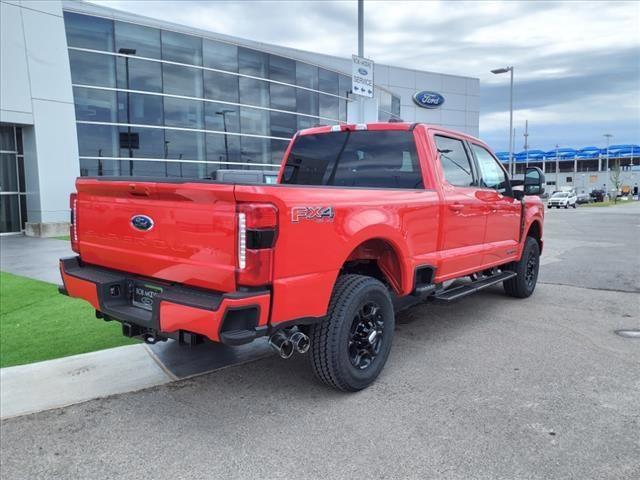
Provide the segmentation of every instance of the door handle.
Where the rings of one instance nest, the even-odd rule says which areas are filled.
[[[464,206],[462,203],[451,203],[453,204],[449,204],[450,211],[451,210],[455,212],[459,212],[463,210]]]

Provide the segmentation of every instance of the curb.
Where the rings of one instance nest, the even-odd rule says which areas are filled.
[[[143,344],[114,348],[19,366],[0,369],[0,419],[6,419],[67,406],[102,397],[135,391],[172,382],[177,378],[165,370]]]

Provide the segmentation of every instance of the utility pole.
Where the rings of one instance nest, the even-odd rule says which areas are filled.
[[[524,147],[526,158],[526,167],[528,167],[528,148],[529,150],[528,141],[528,135],[529,137],[528,128],[528,120],[525,120],[525,131],[523,135],[524,137]]]
[[[558,182],[559,184],[559,163],[558,154],[559,146],[557,143],[555,146],[555,163],[556,181],[555,183],[556,189],[557,192],[559,188]]]
[[[358,56],[364,59],[364,0],[358,0]],[[358,117],[360,123],[365,123],[364,116],[364,96],[358,96]]]

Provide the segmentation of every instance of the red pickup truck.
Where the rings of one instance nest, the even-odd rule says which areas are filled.
[[[61,293],[86,300],[94,306],[98,318],[122,322],[123,333],[152,343],[170,338],[191,346],[206,340],[234,345],[246,343],[264,335],[283,358],[310,350],[312,368],[319,379],[338,390],[353,391],[365,388],[375,380],[388,358],[394,333],[394,310],[415,301],[450,302],[500,282],[509,296],[529,297],[536,286],[542,242],[544,207],[537,195],[543,192],[544,175],[538,168],[528,168],[523,180],[514,181],[484,143],[467,135],[425,124],[375,123],[316,127],[296,133],[285,154],[277,185],[225,184],[209,180],[115,177],[79,177],[71,197],[71,244],[78,256],[61,259]]]

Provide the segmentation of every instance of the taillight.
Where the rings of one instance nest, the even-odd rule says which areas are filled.
[[[74,252],[79,253],[78,238],[78,230],[77,223],[78,225],[77,202],[77,194],[73,192],[70,196],[70,235],[71,247]]]
[[[278,221],[278,212],[276,206],[269,204],[239,203],[237,207],[238,239],[237,284],[244,286],[257,286],[269,284],[272,278],[273,248],[276,240]]]

